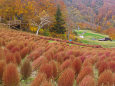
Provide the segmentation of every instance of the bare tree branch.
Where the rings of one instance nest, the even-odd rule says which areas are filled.
[[[40,29],[46,25],[51,23],[50,16],[48,15],[46,15],[40,18],[40,23],[36,22],[32,19],[31,21],[31,25],[37,26],[38,28],[36,34],[37,36],[38,34]],[[39,17],[38,15],[37,17]]]

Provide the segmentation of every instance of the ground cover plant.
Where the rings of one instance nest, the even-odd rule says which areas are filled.
[[[76,42],[68,42],[70,41],[60,39],[42,36],[37,36],[30,33],[13,30],[4,28],[0,28],[0,86],[114,86],[115,84],[115,48],[104,48],[100,46],[94,45],[89,45]],[[56,42],[49,42],[50,40]]]

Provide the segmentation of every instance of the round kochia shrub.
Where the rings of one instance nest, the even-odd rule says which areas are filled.
[[[71,69],[69,68],[65,70],[60,76],[58,80],[58,86],[73,86],[75,75],[74,71]]]
[[[109,70],[105,70],[104,72],[100,74],[98,81],[98,86],[112,86],[113,82],[113,76],[112,78],[113,75],[111,71]]]
[[[100,74],[106,70],[109,69],[108,66],[108,62],[106,61],[102,61],[99,65],[98,71],[99,69],[99,74]]]
[[[14,54],[16,61],[16,62],[19,66],[21,62],[21,57],[19,52],[15,52]]]
[[[53,77],[53,72],[52,65],[50,64],[42,64],[40,68],[40,72],[42,72],[46,74],[47,75],[47,79],[49,79]]]
[[[42,82],[45,81],[46,81],[46,75],[43,73],[38,73],[37,77],[35,78],[31,85],[32,86],[41,86]]]
[[[76,58],[72,63],[72,67],[74,70],[76,74],[77,72],[77,75],[80,71],[82,65],[82,61],[78,58]]]
[[[41,64],[42,66],[42,63],[47,63],[48,61],[44,56],[40,56],[40,57],[33,61],[32,64],[33,70],[38,70]]]
[[[0,61],[0,81],[1,83],[3,74],[6,64],[6,62],[4,61]]]
[[[16,68],[15,64],[10,63],[10,65],[9,63],[5,69],[4,73],[3,74],[3,85],[6,86],[18,86],[19,84],[20,79],[19,78],[18,72]]]
[[[69,67],[71,65],[71,61],[72,60],[68,59],[66,60],[61,64],[60,69],[62,71]]]
[[[45,81],[43,81],[41,85],[42,86],[53,86],[51,82]]]
[[[52,60],[52,62],[51,60],[49,64],[53,66],[52,67],[53,73],[52,74],[53,78],[56,78],[58,74],[57,75],[58,72],[56,64],[56,62]]]
[[[115,72],[113,75],[113,83],[115,86]]]
[[[21,67],[22,80],[23,78],[24,80],[28,78],[31,74],[32,70],[32,67],[29,60],[25,60]]]
[[[21,58],[24,58],[29,52],[30,51],[28,47],[23,48],[20,52],[21,54]]]
[[[13,54],[13,53],[8,52],[7,54],[6,52],[6,58],[5,59],[7,64],[12,63],[16,64],[16,59]]]
[[[92,66],[87,66],[83,68],[82,69],[78,75],[77,79],[76,80],[78,85],[86,75],[89,75],[93,76],[93,70]]]
[[[89,75],[88,75],[85,77],[84,78],[81,82],[79,86],[96,86],[95,82],[93,77]]]

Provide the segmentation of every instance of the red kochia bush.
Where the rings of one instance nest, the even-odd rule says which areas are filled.
[[[55,55],[54,59],[57,59],[55,60],[61,63],[64,61],[65,54],[64,50],[63,52],[59,52]]]
[[[5,70],[3,74],[3,82],[4,86],[18,86],[19,84],[20,79],[19,78],[18,72],[15,65],[11,63],[9,64],[8,65]]]
[[[41,86],[41,83],[46,80],[46,75],[43,73],[38,73],[37,77],[35,79],[32,83],[31,86]]]
[[[54,48],[52,48],[50,49],[44,53],[44,55],[50,62],[54,57],[56,49]]]
[[[93,64],[92,60],[90,59],[92,58],[88,58],[84,60],[86,61],[83,62],[83,67],[88,66],[92,66]]]
[[[43,82],[42,82],[41,86],[52,86],[51,82],[45,81]]]
[[[45,48],[41,47],[35,50],[31,53],[30,54],[28,57],[30,60],[34,60],[41,56],[44,52],[45,50]]]
[[[21,53],[21,57],[23,58],[29,53],[29,49],[30,48],[26,47],[22,49],[20,53]]]
[[[58,80],[58,86],[73,86],[75,75],[74,71],[71,69],[69,68],[65,70],[60,76]]]
[[[0,38],[0,46],[1,46],[5,45],[5,41],[4,40]]]
[[[112,72],[115,72],[115,61],[110,61],[109,60],[108,65]]]
[[[78,58],[76,58],[72,63],[72,68],[74,69],[75,73],[77,73],[78,74],[80,70],[82,65],[82,61]]]
[[[61,64],[60,69],[62,71],[69,67],[71,65],[71,61],[72,60],[68,59],[66,60]]]
[[[99,69],[99,74],[101,74],[104,70],[108,69],[108,63],[106,61],[102,61],[99,66],[98,71]]]
[[[77,57],[81,55],[81,52],[79,51],[74,50],[70,50],[66,52],[66,56],[69,56],[67,58],[71,55],[75,55],[73,56]]]
[[[5,61],[0,61],[0,83],[2,80],[2,78],[4,70],[6,65]]]
[[[15,52],[14,54],[16,61],[16,62],[19,66],[21,62],[21,57],[19,52]]]
[[[83,68],[78,75],[77,79],[76,80],[78,84],[79,84],[82,79],[87,75],[89,75],[93,76],[93,70],[92,66],[87,66]]]
[[[84,78],[81,82],[79,86],[96,86],[95,82],[93,77],[89,75],[88,75],[85,77]]]
[[[57,69],[56,62],[55,61],[51,61],[50,64],[51,66],[52,64],[53,75],[52,73],[54,79],[55,78],[57,77]]]
[[[113,76],[112,78],[113,75],[111,71],[110,70],[106,70],[102,73],[101,74],[99,77],[98,82],[98,86],[112,86],[113,82]]]
[[[11,43],[8,43],[7,47],[6,45],[7,49],[11,50],[15,45],[15,43],[13,42],[9,42]]]
[[[5,54],[2,48],[0,48],[0,60],[3,60],[5,58]]]
[[[10,50],[12,53],[19,52],[20,50],[19,46],[15,46]]]
[[[51,64],[42,64],[40,68],[40,72],[42,72],[46,74],[48,79],[52,78],[53,77],[53,73],[52,66]]]
[[[115,72],[113,75],[113,83],[115,86]]]
[[[21,67],[21,71],[22,77],[24,80],[28,78],[31,74],[32,70],[32,67],[29,60],[25,60]]]
[[[34,70],[37,70],[39,68],[42,63],[48,63],[48,61],[44,56],[40,56],[40,57],[33,61],[32,66]]]
[[[16,58],[15,58],[13,53],[8,52],[6,55],[6,63],[9,64],[7,63],[12,63],[16,64]]]

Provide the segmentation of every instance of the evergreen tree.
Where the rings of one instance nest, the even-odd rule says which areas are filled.
[[[56,21],[54,25],[50,30],[52,32],[54,32],[60,34],[64,34],[66,32],[66,28],[64,26],[65,23],[62,17],[62,12],[61,14],[60,6],[58,6],[57,11],[55,17]]]

